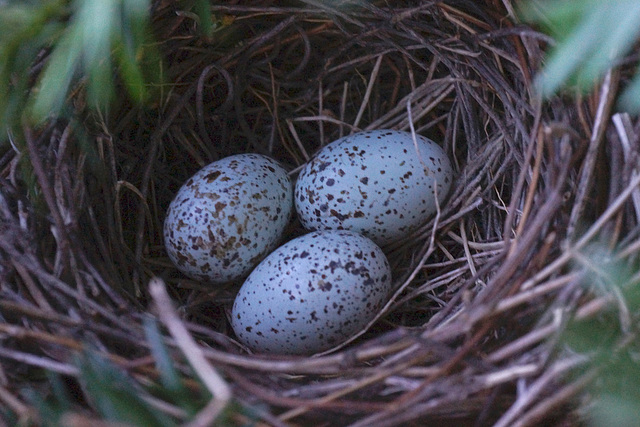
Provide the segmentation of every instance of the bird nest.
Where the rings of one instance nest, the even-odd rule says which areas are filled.
[[[391,426],[418,424],[523,426],[576,421],[590,404],[591,384],[607,368],[599,354],[622,358],[634,345],[634,274],[640,238],[637,164],[639,125],[612,107],[622,75],[611,72],[591,96],[541,101],[531,86],[542,57],[543,36],[517,23],[510,2],[318,2],[311,0],[276,5],[269,1],[212,5],[215,28],[212,38],[202,36],[197,16],[180,9],[179,2],[155,2],[153,24],[162,54],[164,82],[155,104],[141,108],[120,99],[108,113],[86,109],[81,88],[72,95],[73,118],[53,120],[43,127],[18,129],[26,148],[8,147],[0,157],[0,252],[1,296],[0,397],[13,417],[38,421],[44,404],[65,393],[64,420],[71,425],[107,415],[95,388],[121,390],[112,396],[118,404],[142,401],[137,410],[177,422],[230,424]],[[372,323],[346,344],[313,358],[251,353],[238,344],[229,325],[229,313],[238,284],[214,287],[188,279],[171,264],[164,250],[162,228],[165,211],[180,185],[202,166],[228,155],[253,151],[276,158],[292,176],[323,145],[350,133],[371,128],[414,131],[438,142],[450,156],[456,173],[452,192],[433,218],[409,238],[385,248],[394,274],[393,295]],[[289,238],[302,232],[295,220],[287,232]],[[584,331],[604,330],[602,341]]]

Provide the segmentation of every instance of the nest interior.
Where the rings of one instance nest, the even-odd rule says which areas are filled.
[[[161,384],[162,373],[148,323],[156,319],[169,359],[191,392],[204,403],[199,417],[217,417],[219,407],[226,407],[230,424],[244,424],[250,412],[258,423],[278,425],[320,423],[362,426],[408,425],[429,422],[536,426],[541,420],[562,422],[579,416],[584,391],[602,367],[589,364],[592,359],[562,341],[568,327],[577,321],[605,324],[614,351],[628,348],[633,321],[626,290],[638,279],[633,275],[639,236],[636,167],[640,129],[628,114],[614,112],[613,100],[625,72],[610,73],[591,96],[541,101],[532,88],[532,79],[542,60],[542,36],[517,22],[510,1],[386,2],[308,2],[235,2],[210,7],[218,27],[209,40],[198,31],[198,20],[174,2],[153,2],[153,26],[162,53],[164,80],[154,104],[141,108],[122,100],[101,114],[84,106],[81,91],[73,95],[73,117],[55,120],[40,128],[19,130],[25,149],[6,148],[0,159],[0,258],[1,296],[0,397],[18,417],[38,419],[20,389],[29,386],[53,395],[52,381],[37,374],[44,369],[66,378],[66,388],[88,393],[75,356],[89,346],[126,374],[153,408],[177,422],[191,418],[166,397],[151,390]],[[235,341],[227,319],[238,283],[216,288],[190,280],[174,269],[163,248],[162,227],[165,211],[180,185],[201,167],[227,155],[248,152],[268,154],[293,173],[323,145],[357,130],[387,129],[412,130],[439,142],[452,159],[456,175],[453,190],[438,214],[409,238],[385,249],[394,272],[394,294],[374,322],[345,345],[313,358],[250,354]],[[90,418],[101,412],[93,400],[78,397],[70,412]],[[294,220],[287,233],[290,238],[303,232]],[[621,287],[609,286],[615,270]]]

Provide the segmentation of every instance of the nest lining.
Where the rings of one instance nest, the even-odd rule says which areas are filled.
[[[558,343],[570,317],[580,320],[617,312],[621,327],[632,323],[615,292],[589,292],[592,243],[618,251],[598,259],[634,266],[638,244],[637,205],[630,200],[638,183],[633,171],[639,131],[627,115],[613,115],[611,107],[617,84],[616,75],[602,83],[602,91],[577,102],[560,98],[543,103],[532,94],[531,77],[542,56],[535,32],[510,23],[505,5],[471,2],[372,4],[341,7],[310,1],[304,3],[212,6],[212,13],[226,23],[208,41],[197,32],[197,22],[171,2],[154,3],[154,24],[166,63],[167,82],[151,108],[135,108],[123,101],[107,114],[91,113],[79,100],[75,117],[38,129],[24,129],[25,153],[9,150],[2,156],[2,232],[0,247],[4,344],[0,350],[7,385],[21,383],[31,368],[45,368],[71,377],[79,375],[72,356],[88,342],[141,383],[158,383],[144,322],[150,316],[160,319],[173,362],[194,390],[205,390],[194,379],[206,379],[214,365],[222,382],[204,383],[217,399],[226,392],[268,424],[331,422],[361,426],[403,425],[421,420],[527,425],[573,416],[563,411],[595,376],[583,354],[567,352]],[[372,325],[347,344],[315,358],[251,355],[235,342],[226,318],[237,286],[214,288],[186,279],[172,266],[164,252],[161,229],[165,210],[180,185],[200,167],[219,158],[243,152],[262,152],[278,160],[293,173],[321,146],[351,132],[377,128],[412,129],[439,142],[452,159],[457,175],[452,192],[438,214],[410,238],[386,248],[394,273],[394,296]],[[31,177],[20,169],[21,156],[28,156],[33,166]],[[288,232],[289,239],[303,232],[295,221]],[[195,364],[189,355],[202,353],[206,365]],[[198,341],[180,340],[180,326]],[[606,271],[597,280],[609,280]]]

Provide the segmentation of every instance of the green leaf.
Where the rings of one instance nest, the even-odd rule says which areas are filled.
[[[602,370],[599,381],[592,386],[595,399],[589,410],[591,417],[588,424],[595,427],[606,426],[632,426],[637,425],[640,408],[640,367],[636,361],[626,353],[622,353],[617,357],[611,354],[604,358],[606,368]]]
[[[520,10],[520,15],[525,21],[536,23],[556,40],[557,44],[548,53],[544,67],[536,78],[536,86],[545,97],[550,97],[563,87],[574,86],[583,91],[589,90],[610,69],[616,66],[625,55],[629,52],[640,37],[640,3],[636,0],[621,0],[613,1],[605,0],[543,1],[529,0]],[[623,94],[623,105],[634,112],[640,110],[640,97],[636,96],[638,92],[637,86],[631,85],[631,95]]]
[[[212,16],[210,8],[210,4],[209,0],[196,0],[195,5],[195,12],[199,18],[199,27],[201,32],[205,37],[210,38],[212,37],[214,29],[214,25]]]
[[[12,29],[0,32],[0,124],[4,128],[11,123],[18,123],[27,104],[27,117],[37,123],[62,113],[67,105],[68,95],[79,82],[85,86],[87,102],[90,108],[106,108],[115,98],[116,77],[122,83],[131,99],[138,104],[149,100],[151,92],[146,87],[157,87],[161,81],[161,57],[150,30],[150,0],[83,0],[48,2],[41,0],[34,7],[20,6],[5,12],[0,8],[0,23]],[[43,49],[52,47],[51,53],[35,87],[30,91],[31,84],[25,76],[24,70],[29,68]]]
[[[38,122],[45,120],[52,114],[56,114],[61,110],[63,106],[77,67],[80,61],[81,51],[77,42],[79,36],[76,31],[68,31],[61,39],[48,62],[44,72],[36,89],[34,102],[31,109],[31,116]]]
[[[123,81],[130,96],[135,102],[140,103],[144,102],[147,97],[145,73],[143,68],[145,52],[145,45],[152,46],[148,29],[148,10],[150,6],[148,0],[129,0],[124,2],[123,6],[122,23],[123,28],[128,28],[129,30],[116,34],[115,49],[114,55]]]
[[[640,73],[636,73],[635,77],[626,89],[620,99],[620,107],[621,109],[629,112],[636,113],[640,112]]]
[[[597,26],[598,18],[597,14],[590,14],[580,27],[579,27],[561,44],[557,48],[553,50],[543,71],[537,78],[536,85],[545,97],[550,96],[573,75],[585,59],[590,53],[594,44],[598,42],[601,36],[599,32],[594,30],[592,27]]]
[[[33,65],[42,49],[55,43],[63,33],[64,25],[62,21],[69,13],[66,0],[57,1],[17,2],[0,8],[0,140],[5,140],[9,126],[18,124],[25,108],[30,88],[30,75],[26,72]]]
[[[109,421],[129,423],[133,425],[148,426],[172,426],[176,425],[167,416],[160,413],[141,398],[143,392],[128,375],[103,358],[93,352],[86,352],[80,359],[78,363],[81,371],[81,379],[88,397],[102,417]]]
[[[617,426],[633,426],[638,424],[638,401],[634,400],[637,396],[631,397],[615,393],[613,394],[606,394],[598,397],[591,409],[591,417],[588,424],[594,427]]]
[[[146,98],[145,77],[142,69],[138,64],[133,52],[129,52],[120,42],[118,47],[114,52],[116,63],[120,71],[123,82],[131,99],[140,105]]]
[[[67,388],[57,373],[47,372],[48,383],[51,387],[51,391],[46,397],[32,388],[23,390],[21,394],[36,408],[40,416],[42,427],[56,427],[60,425],[60,419],[67,413],[73,410],[72,398],[69,393]],[[13,423],[10,425],[19,425]]]
[[[174,362],[171,358],[162,336],[159,331],[158,326],[155,320],[151,318],[145,318],[144,322],[145,332],[147,340],[150,345],[152,354],[161,377],[161,382],[165,389],[159,391],[164,397],[173,402],[193,416],[198,411],[210,396],[207,395],[200,398],[187,388],[178,373],[174,366]]]
[[[556,39],[565,39],[569,34],[577,25],[590,8],[589,4],[593,1],[542,1],[530,0],[520,5],[519,13],[522,19],[529,22],[536,23],[541,26],[544,31]]]
[[[129,29],[128,33],[131,35],[130,40],[128,40],[128,47],[134,50],[147,41],[148,33],[148,24],[149,16],[148,12],[150,7],[150,0],[126,0],[123,4],[123,23],[122,21],[123,26]]]
[[[173,362],[163,341],[163,338],[159,331],[157,323],[154,319],[147,317],[144,321],[145,334],[150,345],[152,354],[156,363],[156,366],[160,374],[163,385],[168,388],[175,391],[183,391],[183,386],[178,374],[173,365]]]
[[[108,105],[114,95],[113,85],[113,73],[111,57],[111,49],[113,36],[119,29],[119,0],[77,0],[78,6],[74,24],[79,36],[79,47],[82,51],[83,67],[89,78],[88,93],[88,100],[90,105],[100,107]]]

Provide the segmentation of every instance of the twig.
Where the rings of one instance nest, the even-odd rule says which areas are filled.
[[[166,326],[194,370],[214,397],[196,416],[187,426],[193,427],[206,426],[212,425],[229,403],[232,396],[230,388],[224,380],[205,358],[201,350],[177,315],[166,291],[164,282],[158,278],[153,278],[149,283],[149,291],[155,303],[158,316]]]
[[[383,57],[383,55],[379,55],[377,59],[371,74],[366,90],[365,94],[362,100],[361,105],[356,117],[352,126],[356,129],[358,127],[369,101],[369,99],[379,72]]]
[[[596,162],[599,149],[601,143],[609,120],[612,107],[616,98],[617,88],[619,77],[619,71],[614,71],[610,69],[606,74],[599,94],[600,100],[594,121],[594,124],[589,146],[583,165],[582,171],[578,185],[576,199],[573,205],[569,222],[567,229],[567,235],[569,240],[573,239],[577,224],[584,209],[587,195],[591,188],[591,182],[593,178],[594,168]]]
[[[528,407],[537,399],[541,396],[545,389],[550,386],[555,382],[559,381],[562,375],[568,371],[580,365],[585,363],[586,359],[584,356],[574,356],[557,362],[552,365],[536,380],[531,385],[527,385],[522,379],[522,386],[518,397],[515,403],[511,407],[494,425],[494,427],[507,427],[513,425],[517,419],[524,411]]]
[[[567,249],[557,258],[546,267],[525,282],[522,286],[523,290],[531,288],[539,281],[547,277],[571,259],[575,253],[583,248],[601,229],[622,206],[633,193],[640,184],[640,175],[634,177],[625,189],[596,221],[581,237],[574,245]]]

